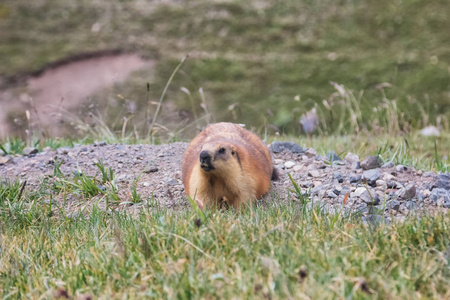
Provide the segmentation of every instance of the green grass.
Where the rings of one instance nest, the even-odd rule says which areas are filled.
[[[192,210],[173,211],[157,207],[144,207],[139,215],[132,217],[125,213],[105,213],[93,206],[92,211],[80,216],[67,218],[63,209],[52,212],[39,198],[30,198],[26,193],[19,203],[12,200],[1,201],[0,225],[2,229],[0,235],[0,293],[3,298],[52,298],[56,290],[65,290],[71,296],[87,294],[102,298],[140,298],[144,297],[163,298],[295,298],[330,299],[343,298],[362,299],[449,298],[450,270],[448,262],[450,253],[450,219],[442,215],[411,218],[400,224],[365,225],[356,217],[336,217],[322,213],[320,209],[308,210],[302,205],[275,200],[266,206],[258,206],[240,211],[207,211],[203,219]],[[22,209],[13,209],[20,204]]]
[[[317,103],[322,122],[320,130],[331,135],[341,126],[340,117],[346,117],[346,105],[342,105],[330,81],[336,82],[353,91],[362,114],[360,127],[377,128],[377,120],[385,114],[386,107],[395,104],[401,132],[431,124],[436,124],[441,117],[444,128],[449,129],[450,104],[449,91],[450,74],[448,70],[450,64],[449,37],[444,28],[450,28],[450,21],[446,14],[448,6],[447,1],[370,1],[257,1],[196,1],[141,5],[136,1],[85,1],[69,2],[50,0],[30,3],[22,0],[5,0],[0,6],[0,74],[5,78],[21,73],[38,70],[49,63],[81,53],[118,48],[157,58],[155,69],[138,72],[126,83],[116,86],[113,92],[101,92],[93,97],[96,102],[108,107],[110,126],[115,125],[116,115],[120,121],[127,101],[137,103],[137,112],[147,112],[146,83],[150,83],[150,101],[158,101],[167,80],[177,64],[188,53],[192,54],[167,91],[166,101],[176,104],[177,109],[186,109],[192,114],[202,111],[199,88],[203,88],[207,103],[216,120],[245,121],[261,128],[271,123],[284,133],[299,134],[298,117]],[[139,129],[144,119],[143,113],[136,113],[133,120]],[[355,127],[346,123],[339,133],[354,133]],[[101,25],[100,31],[94,33],[91,29],[96,22]],[[190,91],[192,99],[180,90],[182,86]],[[110,101],[115,102],[116,107],[105,103]]]

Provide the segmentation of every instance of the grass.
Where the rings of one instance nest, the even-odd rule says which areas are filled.
[[[327,215],[318,210],[305,210],[303,205],[275,200],[266,206],[256,206],[240,211],[208,211],[202,218],[193,210],[175,211],[157,207],[146,207],[135,217],[120,212],[106,213],[94,206],[90,213],[70,218],[65,217],[64,208],[50,215],[46,205],[38,205],[41,199],[25,196],[18,202],[13,199],[1,201],[0,225],[2,229],[0,235],[0,292],[3,298],[51,298],[64,292],[71,296],[86,294],[102,298],[234,298],[303,298],[324,299],[347,298],[363,299],[410,298],[449,298],[450,270],[448,263],[450,252],[450,229],[448,216],[440,215],[409,219],[401,224],[366,225],[357,218]],[[14,184],[6,187],[16,190]]]
[[[389,1],[284,1],[280,2],[260,1],[166,2],[159,4],[140,5],[139,1],[79,1],[75,3],[52,0],[36,2],[5,0],[0,7],[0,75],[5,79],[21,73],[39,70],[48,64],[84,52],[119,49],[157,58],[155,69],[138,72],[125,83],[93,96],[93,101],[109,111],[110,128],[116,119],[120,120],[128,102],[134,102],[138,109],[134,119],[137,129],[144,122],[148,104],[145,86],[150,82],[149,101],[158,102],[170,76],[182,57],[189,53],[190,57],[167,90],[165,101],[176,104],[176,110],[193,115],[202,110],[203,102],[198,92],[201,87],[211,113],[219,120],[244,120],[261,128],[271,123],[281,132],[296,134],[300,132],[298,118],[317,104],[321,120],[321,130],[328,134],[351,134],[366,127],[370,129],[377,127],[376,121],[385,114],[386,106],[398,111],[400,130],[405,132],[431,124],[439,124],[448,131],[450,111],[448,90],[450,54],[448,48],[448,34],[440,29],[450,27],[446,13],[447,1],[404,1],[396,3]],[[336,82],[351,91],[358,103],[361,116],[359,124],[346,124],[341,128],[340,117],[346,119],[347,99],[335,95],[336,90],[330,82]],[[180,124],[175,113],[166,112],[163,105],[161,114],[175,124]],[[101,27],[99,31],[92,30],[96,24]],[[192,98],[184,92],[189,90]]]

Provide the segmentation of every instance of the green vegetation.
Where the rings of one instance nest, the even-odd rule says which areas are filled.
[[[191,52],[191,56],[168,90],[167,101],[194,113],[191,100],[180,88],[184,87],[192,93],[197,111],[202,111],[200,97],[196,91],[203,87],[207,103],[217,120],[245,121],[261,128],[271,123],[283,132],[299,133],[298,117],[317,104],[323,133],[354,133],[356,128],[347,124],[341,128],[340,119],[348,120],[348,106],[330,83],[337,82],[352,91],[361,112],[359,128],[376,129],[383,124],[387,109],[396,109],[399,117],[399,130],[404,131],[438,123],[448,129],[450,112],[449,34],[442,28],[450,28],[450,21],[446,13],[448,6],[447,1],[337,1],[212,1],[167,2],[160,4],[144,4],[138,1],[84,1],[68,2],[52,0],[34,2],[6,0],[0,6],[0,74],[7,77],[40,69],[48,64],[80,53],[113,49],[136,52],[144,56],[158,58],[154,72],[141,72],[124,84],[116,87],[114,93],[109,95],[102,93],[93,98],[100,103],[111,97],[123,105],[107,112],[118,115],[127,101],[134,101],[138,104],[137,112],[145,112],[147,108],[146,83],[150,82],[150,100],[157,101],[171,73],[182,57]],[[131,123],[142,124],[143,116],[138,114]]]
[[[3,298],[49,298],[65,292],[72,296],[87,294],[104,298],[140,298],[144,296],[158,298],[238,297],[263,298],[309,297],[315,299],[354,298],[358,299],[415,298],[449,298],[450,271],[448,264],[450,252],[450,221],[448,216],[413,218],[401,224],[366,225],[359,220],[357,215],[344,217],[325,214],[318,208],[310,209],[299,203],[288,203],[275,199],[265,206],[258,206],[240,211],[209,211],[203,216],[197,215],[194,210],[173,211],[153,206],[143,208],[140,214],[133,216],[119,212],[104,212],[94,205],[92,211],[70,217],[62,207],[52,210],[51,203],[25,192],[22,197],[1,197],[0,206],[0,267],[0,293]],[[20,184],[10,183],[0,187],[1,193],[11,195],[16,193]]]

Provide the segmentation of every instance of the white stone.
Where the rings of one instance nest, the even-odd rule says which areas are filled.
[[[297,164],[293,161],[288,161],[284,163],[284,165],[286,169],[290,169],[296,165]]]

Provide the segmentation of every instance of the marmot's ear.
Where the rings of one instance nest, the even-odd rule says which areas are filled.
[[[234,155],[235,155],[236,151],[236,147],[235,146],[231,146],[231,154]]]

